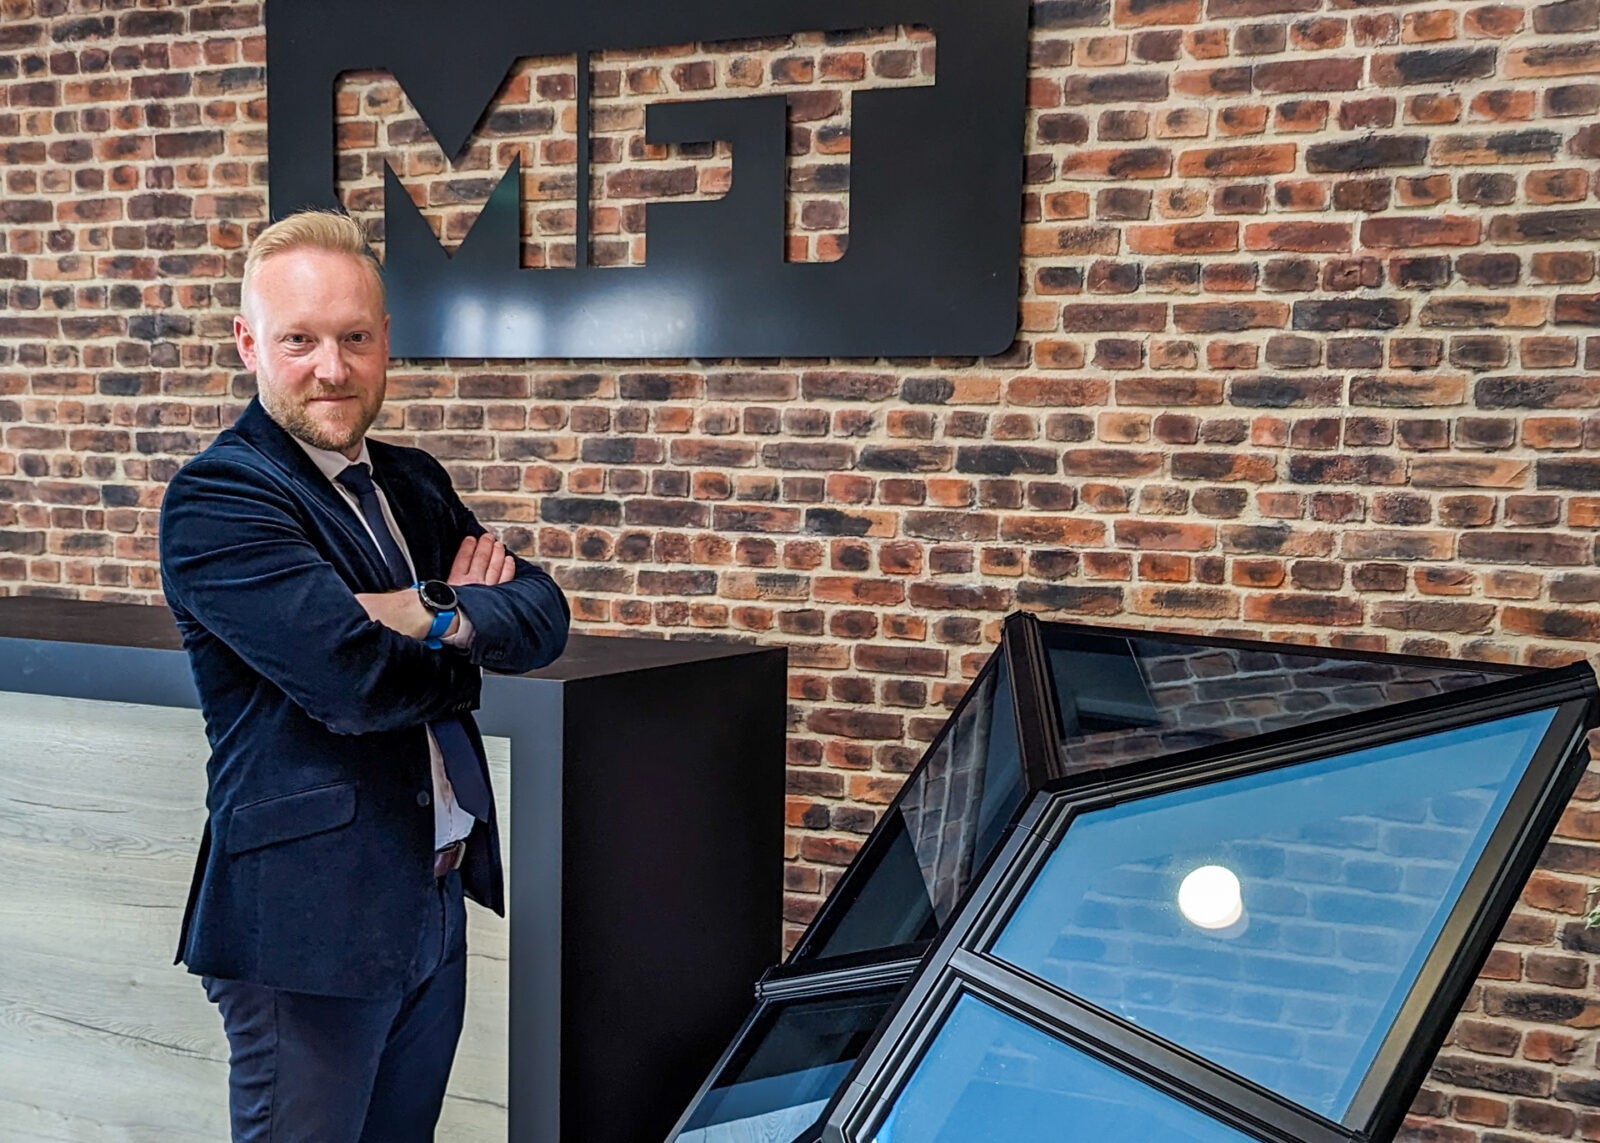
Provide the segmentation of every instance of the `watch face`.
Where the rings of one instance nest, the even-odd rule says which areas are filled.
[[[426,580],[420,586],[419,591],[424,603],[434,611],[454,610],[457,605],[457,596],[453,588],[446,582],[437,580]]]

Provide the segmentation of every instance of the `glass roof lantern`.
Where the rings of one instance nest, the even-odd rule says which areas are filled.
[[[1167,1139],[1197,1143],[1389,1143],[1588,760],[1585,736],[1600,720],[1600,693],[1586,664],[1550,670],[1053,623],[1019,614],[792,953],[757,985],[756,1007],[669,1137],[669,1143],[959,1143],[1087,1138],[1103,1143]]]

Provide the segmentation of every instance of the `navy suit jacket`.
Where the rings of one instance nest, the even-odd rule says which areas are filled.
[[[369,619],[354,595],[393,589],[382,558],[352,509],[296,442],[253,400],[236,424],[176,474],[164,498],[160,533],[163,586],[190,658],[212,751],[208,766],[207,819],[177,953],[194,973],[328,995],[376,998],[399,991],[434,892],[432,781],[424,723],[477,707],[482,668],[519,673],[551,662],[565,645],[569,614],[561,592],[544,572],[519,558],[513,580],[497,587],[461,586],[457,594],[476,631],[470,651],[432,650]],[[444,468],[424,452],[369,440],[374,479],[383,488],[420,578],[445,578],[462,538],[485,531],[454,492]],[[504,905],[497,824],[474,831],[462,872],[468,896],[503,914]],[[482,765],[482,742],[470,728]]]

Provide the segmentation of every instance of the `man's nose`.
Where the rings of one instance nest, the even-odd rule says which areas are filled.
[[[314,376],[320,383],[340,383],[347,377],[349,372],[341,344],[337,340],[324,342],[319,348],[314,363]]]

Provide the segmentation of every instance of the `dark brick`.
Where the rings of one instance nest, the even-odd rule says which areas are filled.
[[[1307,170],[1313,173],[1337,173],[1393,167],[1417,166],[1423,163],[1427,154],[1429,142],[1426,136],[1368,136],[1361,139],[1344,142],[1315,144],[1306,149]]]
[[[1600,293],[1587,295],[1557,294],[1553,315],[1555,325],[1574,325],[1594,327],[1600,327]]]
[[[1562,2],[1541,5],[1533,9],[1534,30],[1541,34],[1578,33],[1600,31],[1600,0],[1562,0]]]
[[[883,374],[834,371],[805,373],[802,378],[802,394],[810,400],[882,401],[892,396],[896,389],[896,381],[891,375]]]
[[[800,531],[802,515],[799,509],[764,506],[738,505],[719,505],[714,508],[712,525],[719,532],[787,533]]]
[[[1492,47],[1477,47],[1406,51],[1373,57],[1371,64],[1371,78],[1374,83],[1390,87],[1400,87],[1420,84],[1451,83],[1491,77],[1495,73],[1496,49]]]
[[[156,157],[172,159],[207,157],[223,154],[225,148],[224,137],[221,131],[195,131],[193,132],[163,133],[155,136]]]
[[[1017,585],[1016,600],[1019,606],[1072,613],[1105,616],[1117,615],[1123,608],[1123,592],[1121,588],[1109,586],[1079,586],[1056,583],[1040,583],[1024,581]]]
[[[1521,272],[1521,259],[1515,254],[1463,254],[1457,259],[1455,267],[1457,274],[1464,280],[1474,285],[1493,287],[1513,285],[1519,281]]]
[[[0,223],[20,225],[48,223],[52,221],[53,211],[50,202],[42,200],[22,199],[14,198],[0,202]]]
[[[583,524],[602,526],[619,526],[622,521],[622,505],[620,501],[571,497],[567,498],[547,497],[540,502],[540,515],[543,520],[550,523]]]
[[[949,471],[953,451],[947,447],[929,445],[917,446],[892,446],[868,445],[863,447],[856,464],[861,470],[905,473]]]
[[[190,31],[196,33],[231,30],[236,31],[258,27],[262,16],[258,7],[251,5],[210,5],[192,9],[190,21]]]
[[[1583,1014],[1587,1006],[1587,998],[1581,995],[1521,992],[1494,990],[1486,993],[1484,1000],[1484,1011],[1490,1015],[1543,1023],[1563,1023]],[[1537,1078],[1529,1077],[1532,1082],[1542,1082],[1548,1086],[1550,1078],[1547,1074],[1533,1073]],[[1522,1091],[1517,1094],[1541,1094],[1540,1090]],[[1489,1090],[1504,1090],[1490,1086]]]
[[[1541,459],[1535,465],[1535,484],[1539,489],[1556,489],[1591,492],[1600,491],[1600,460],[1583,458]]]
[[[180,34],[185,30],[185,17],[182,11],[137,11],[124,14],[120,20],[119,31],[123,37],[139,39],[160,36]]]
[[[666,500],[635,498],[624,502],[624,520],[629,526],[680,528],[689,527],[702,528],[708,525],[709,512],[707,505],[679,500]]]
[[[1403,257],[1392,259],[1389,264],[1390,279],[1394,285],[1401,288],[1432,289],[1446,285],[1451,277],[1451,263],[1446,256],[1421,256],[1417,257]]]
[[[1271,259],[1266,262],[1263,268],[1262,284],[1265,289],[1276,292],[1306,292],[1316,289],[1318,280],[1318,265],[1309,259]]]
[[[1511,243],[1600,241],[1600,209],[1572,210],[1535,212],[1516,215],[1501,215],[1492,220],[1489,229],[1489,240],[1498,243]]]
[[[1503,369],[1510,361],[1510,342],[1506,337],[1480,337],[1460,337],[1452,339],[1449,352],[1449,359],[1452,364],[1462,368],[1475,369]]]
[[[990,475],[1014,475],[1020,473],[1039,475],[1056,473],[1059,466],[1058,454],[1050,450],[1003,445],[964,446],[957,450],[956,468],[957,472]]]
[[[766,444],[762,449],[762,462],[774,468],[807,470],[832,471],[850,467],[853,459],[854,448],[845,444],[830,444],[799,441]]]
[[[901,398],[908,403],[941,405],[947,403],[955,391],[954,383],[943,377],[923,378],[912,377],[903,381],[901,385]]]
[[[867,517],[832,508],[809,508],[805,510],[804,529],[807,533],[832,536],[867,536],[874,522]]]
[[[1464,203],[1486,206],[1505,205],[1515,201],[1517,192],[1517,181],[1515,176],[1500,172],[1487,173],[1479,172],[1462,176],[1458,184],[1458,199]]]
[[[1600,1080],[1590,1079],[1580,1079],[1569,1076],[1558,1078],[1555,1095],[1559,1099],[1592,1107],[1600,1107]]]
[[[1600,110],[1600,84],[1578,84],[1552,87],[1545,92],[1546,108],[1549,114],[1556,116],[1572,116],[1591,115]]]
[[[1394,329],[1404,324],[1410,316],[1410,303],[1403,299],[1372,298],[1368,299],[1343,299],[1324,301],[1307,300],[1295,302],[1293,306],[1292,329],[1332,331],[1351,329]]]
[[[1030,7],[1030,19],[1034,27],[1045,29],[1080,28],[1101,26],[1110,23],[1111,0],[1036,0]]]
[[[185,314],[158,312],[134,315],[127,320],[127,333],[129,337],[141,340],[152,341],[168,338],[187,336],[193,332],[193,319]]]
[[[62,21],[51,26],[52,39],[58,43],[71,43],[94,39],[108,38],[115,34],[115,20],[112,16],[80,18]]]
[[[1229,401],[1236,406],[1266,408],[1282,408],[1312,406],[1337,405],[1342,395],[1342,385],[1339,377],[1262,376],[1238,378],[1229,384]]]
[[[554,113],[550,108],[538,107],[518,107],[493,110],[484,122],[483,129],[488,135],[514,135],[543,134],[549,132],[554,125]]]
[[[1040,116],[1037,125],[1037,135],[1039,142],[1050,144],[1069,144],[1074,145],[1084,143],[1089,138],[1089,120],[1081,115],[1069,113],[1057,113]]]
[[[1289,475],[1292,483],[1383,484],[1398,484],[1404,480],[1403,462],[1393,457],[1359,454],[1345,455],[1292,455],[1289,462]]]

